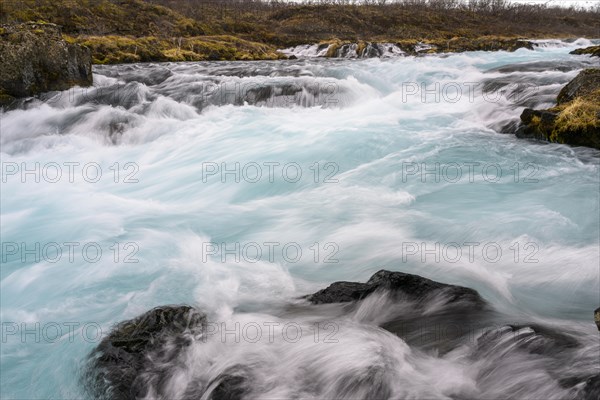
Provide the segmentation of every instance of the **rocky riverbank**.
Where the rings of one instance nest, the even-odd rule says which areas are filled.
[[[0,105],[10,104],[16,98],[30,96],[43,92],[65,90],[73,86],[92,86],[92,66],[91,51],[86,47],[76,44],[66,42],[61,35],[61,28],[57,25],[45,23],[26,23],[15,25],[3,25],[0,29]]]
[[[516,132],[517,137],[524,138],[531,138],[566,144],[591,147],[600,149],[600,69],[591,68],[583,71],[563,88],[557,98],[557,105],[547,110],[537,110],[526,108],[520,116],[522,124]]]

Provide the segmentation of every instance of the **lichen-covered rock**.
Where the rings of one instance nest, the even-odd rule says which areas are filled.
[[[596,45],[598,46],[592,46],[584,48],[580,48],[570,52],[570,54],[579,55],[588,55],[598,57],[600,57],[600,45]]]
[[[341,303],[361,300],[373,293],[380,290],[386,290],[395,295],[401,295],[411,300],[421,300],[436,295],[444,296],[448,303],[464,302],[477,307],[483,307],[486,303],[475,290],[469,288],[441,283],[415,275],[384,270],[380,270],[371,277],[366,283],[348,282],[336,282],[325,288],[307,297],[310,302],[314,304]]]
[[[170,373],[168,369],[171,362],[179,356],[182,348],[188,346],[196,339],[201,338],[206,326],[206,316],[195,308],[188,306],[162,306],[153,309],[132,320],[125,321],[116,326],[107,337],[103,339],[91,355],[90,365],[85,375],[86,385],[94,398],[104,398],[114,400],[125,400],[143,398],[148,395],[148,388],[153,387],[160,391],[160,384]]]
[[[43,92],[57,90],[65,90],[75,85],[88,86],[92,84],[91,54],[90,50],[83,46],[66,42],[62,37],[60,27],[54,24],[40,23],[25,23],[16,25],[3,25],[0,31],[0,99],[4,104],[13,98],[30,96]]]
[[[600,88],[600,69],[596,68],[590,68],[583,71],[567,84],[560,92],[557,98],[558,105],[567,103],[572,101],[578,97],[588,96]]]

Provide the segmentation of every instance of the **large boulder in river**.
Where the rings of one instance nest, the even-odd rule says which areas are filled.
[[[153,309],[134,319],[123,322],[116,326],[107,337],[102,340],[91,356],[90,365],[85,377],[89,391],[96,398],[104,398],[114,400],[125,400],[143,398],[148,395],[147,390],[152,387],[156,388],[169,373],[168,369],[170,364],[180,353],[181,349],[191,344],[194,339],[202,336],[206,326],[206,316],[195,308],[188,306],[162,306]]]
[[[484,307],[486,303],[475,290],[465,287],[441,283],[416,275],[384,270],[380,270],[371,277],[366,283],[348,282],[335,282],[328,287],[308,296],[307,300],[314,304],[341,303],[361,300],[377,291],[386,291],[397,297],[400,296],[412,301],[427,300],[434,296],[444,298],[448,304],[453,303],[464,303],[479,308]]]
[[[600,149],[600,69],[592,68],[583,71],[563,88],[557,98],[557,105],[547,110],[541,110],[525,109],[521,115],[521,125],[516,132],[517,137],[535,138],[557,143],[590,147]]]
[[[46,91],[65,90],[76,85],[89,87],[92,83],[92,61],[90,49],[80,45],[69,43],[63,39],[60,27],[54,24],[42,23],[25,23],[16,25],[1,25],[0,30],[0,104],[6,104],[15,98],[30,96]]]
[[[309,302],[318,305],[340,303],[346,313],[356,310],[361,317],[400,337],[409,345],[428,350],[433,350],[443,353],[460,344],[463,339],[474,331],[488,325],[496,313],[475,290],[465,287],[437,282],[417,275],[383,270],[379,270],[366,283],[350,282],[335,282],[326,288],[306,297]]]

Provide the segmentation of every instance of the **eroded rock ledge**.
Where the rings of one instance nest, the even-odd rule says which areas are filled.
[[[83,46],[66,42],[61,35],[61,28],[57,25],[45,23],[24,23],[16,25],[3,25],[0,29],[0,105],[6,105],[16,98],[29,96],[48,91],[65,90],[73,86],[92,86],[92,62],[90,50]]]

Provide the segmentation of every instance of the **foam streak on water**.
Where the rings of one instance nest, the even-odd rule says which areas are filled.
[[[191,382],[207,385],[220,374],[244,362],[256,383],[252,398],[368,398],[376,386],[381,398],[508,398],[568,398],[574,394],[558,382],[574,370],[591,371],[599,348],[591,313],[599,304],[599,151],[522,140],[495,132],[517,119],[525,106],[549,106],[562,86],[597,60],[567,54],[578,44],[549,42],[535,50],[359,60],[318,60],[128,65],[95,67],[95,87],[50,94],[0,115],[3,172],[1,241],[20,247],[3,247],[0,275],[2,334],[2,398],[84,398],[78,375],[88,353],[97,343],[96,332],[158,305],[188,303],[207,311],[212,320],[233,323],[295,322],[306,333],[296,344],[264,337],[257,343],[222,343],[218,334],[190,349],[174,370],[167,391],[172,398],[181,398]],[[317,317],[279,308],[336,280],[364,280],[383,267],[474,288],[505,316],[552,324],[579,337],[584,346],[562,359],[520,352],[518,342],[491,342],[486,350],[473,346],[481,330],[470,341],[443,354],[415,347],[374,325],[387,301],[377,298],[350,316],[334,308]],[[337,344],[315,343],[311,334],[315,321],[335,320],[339,330]],[[22,243],[35,250],[35,244],[60,243],[63,255],[55,262],[53,248],[37,262],[31,254],[21,261]],[[22,175],[21,167],[34,168],[58,164],[63,176],[54,184],[54,169],[36,183],[34,175]],[[225,259],[209,244],[259,247],[263,256],[256,261],[256,247]],[[81,248],[92,242],[104,251],[95,263],[83,258]],[[238,181],[221,170],[234,166],[248,167]],[[280,249],[291,242],[303,252],[297,261],[293,249],[286,257]],[[67,241],[81,243],[70,260],[64,245]],[[84,180],[82,166],[91,165],[103,173],[96,179],[92,169]],[[456,262],[450,243],[459,244],[463,255]],[[271,260],[265,243],[280,243]],[[470,259],[465,243],[480,243]],[[525,328],[517,333],[526,342],[532,340]],[[76,163],[71,183],[67,163]],[[262,178],[256,181],[255,165],[261,166]],[[481,253],[486,243],[494,246],[488,255]],[[495,261],[493,250],[499,248],[503,255]],[[22,336],[22,326],[37,332]],[[441,248],[423,257],[422,250]]]

